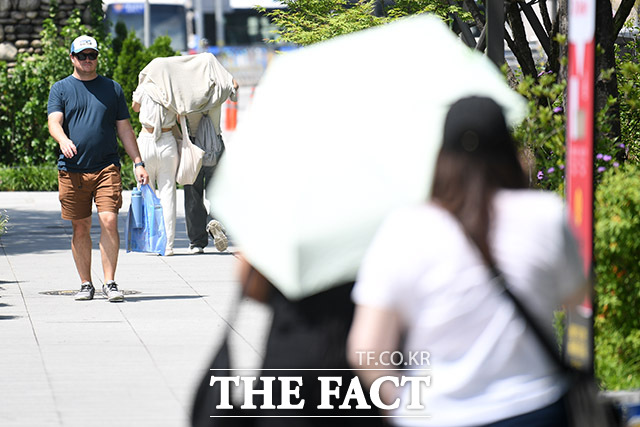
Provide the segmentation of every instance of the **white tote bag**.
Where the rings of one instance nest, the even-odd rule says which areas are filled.
[[[186,125],[186,120],[184,116],[181,116],[180,119],[182,131],[182,136],[180,152],[180,160],[176,175],[176,183],[183,185],[192,185],[195,181],[202,165],[202,161],[205,151],[201,149],[192,143],[189,137]]]

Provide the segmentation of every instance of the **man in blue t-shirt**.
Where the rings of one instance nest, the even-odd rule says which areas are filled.
[[[72,253],[81,281],[81,289],[76,295],[75,300],[92,300],[95,292],[91,279],[91,224],[92,202],[96,204],[101,229],[100,246],[104,276],[103,294],[112,302],[123,301],[124,297],[114,280],[119,248],[119,238],[117,216],[122,203],[122,188],[116,136],[120,138],[127,153],[134,162],[136,179],[143,184],[147,183],[148,177],[138,149],[123,91],[120,85],[114,81],[97,74],[98,45],[94,38],[82,35],[73,41],[70,51],[70,59],[74,69],[73,74],[55,83],[50,90],[48,105],[48,125],[50,134],[59,144],[61,153],[58,160],[59,178],[59,197],[61,204],[62,218],[73,222]]]

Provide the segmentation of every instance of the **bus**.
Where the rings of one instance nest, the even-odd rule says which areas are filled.
[[[149,0],[150,12],[150,44],[159,36],[169,36],[171,40],[171,47],[177,51],[188,52],[187,9],[186,0]],[[144,40],[144,16],[145,0],[102,0],[106,19],[111,22],[111,31],[115,36],[115,24],[122,21],[127,27],[129,31],[134,30],[139,40]]]
[[[204,29],[203,37],[207,39],[210,46],[247,46],[264,44],[266,40],[272,40],[276,37],[273,32],[276,28],[269,18],[256,10],[255,5],[264,7],[267,11],[284,8],[283,4],[276,0],[221,0],[218,4],[222,5],[223,17],[222,21],[216,19],[215,2],[201,0]],[[216,27],[220,24],[224,27],[220,30]],[[218,40],[218,35],[222,35],[223,40]]]

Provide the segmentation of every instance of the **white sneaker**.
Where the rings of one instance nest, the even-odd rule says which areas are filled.
[[[190,254],[202,254],[204,253],[204,249],[202,247],[196,246],[190,246],[189,251]]]
[[[94,296],[95,290],[94,286],[89,282],[85,282],[81,284],[81,289],[77,292],[75,296],[75,300],[81,301],[82,300],[92,300]]]
[[[165,249],[164,256],[173,256],[174,254],[174,250],[172,249]]]
[[[110,302],[119,302],[124,301],[124,294],[118,289],[118,285],[113,281],[107,283],[102,285],[102,291],[104,295],[108,300]]]
[[[228,241],[227,237],[224,232],[224,228],[220,222],[216,220],[211,220],[207,225],[206,229],[213,239],[217,250],[221,252],[226,250],[228,247]]]

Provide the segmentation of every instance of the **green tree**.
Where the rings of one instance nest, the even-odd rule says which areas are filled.
[[[5,211],[1,212],[0,213],[0,236],[1,236],[7,232],[8,226],[9,218]]]
[[[470,20],[471,15],[455,4],[451,5],[435,0],[398,0],[392,5],[383,7],[381,16],[374,16],[376,2],[372,0],[363,0],[355,2],[348,0],[280,0],[287,8],[277,9],[268,14],[279,28],[275,42],[308,45],[332,38],[341,35],[387,23],[396,19],[419,13],[434,13],[447,22],[451,22],[454,14]]]
[[[640,181],[640,167],[629,162],[619,168],[612,168],[606,172],[596,194],[594,255],[596,260],[595,272],[597,277],[596,288],[597,293],[595,327],[595,344],[596,348],[595,361],[596,374],[608,389],[640,389],[640,318],[637,314],[640,310],[640,261],[638,257],[640,250],[640,193],[637,186]]]

